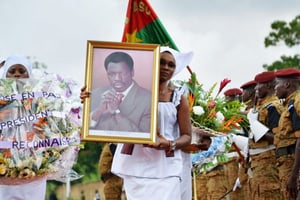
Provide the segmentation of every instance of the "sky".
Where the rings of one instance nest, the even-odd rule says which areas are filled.
[[[281,55],[293,55],[300,52],[300,47],[288,48],[284,44],[274,47],[264,48],[264,38],[271,32],[271,23],[278,20],[290,21],[300,14],[300,0],[176,0],[148,0],[181,52],[194,51],[194,56],[190,66],[191,70],[196,73],[199,82],[208,88],[227,77],[232,82],[225,88],[238,87],[254,78],[256,74],[263,71],[262,64],[269,64],[279,59]],[[0,41],[0,57],[6,57],[13,54],[21,54],[33,57],[37,60],[46,64],[49,72],[56,73],[64,77],[76,80],[80,85],[84,84],[85,79],[87,40],[121,42],[127,8],[128,0],[8,0],[0,0],[0,22],[1,26]],[[185,69],[174,78],[181,80],[188,80],[190,73]]]

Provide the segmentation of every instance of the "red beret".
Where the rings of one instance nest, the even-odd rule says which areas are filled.
[[[299,70],[295,68],[284,68],[286,69],[281,69],[275,72],[276,79],[277,78],[300,78],[300,70]]]
[[[256,85],[257,84],[255,80],[250,80],[252,81],[247,82],[240,86],[240,88],[245,89]]]
[[[224,93],[225,96],[232,96],[241,95],[242,93],[242,91],[240,89],[236,88],[233,88],[226,90]]]
[[[263,83],[271,81],[275,79],[275,72],[273,71],[267,71],[260,73],[256,75],[254,80],[258,83]]]

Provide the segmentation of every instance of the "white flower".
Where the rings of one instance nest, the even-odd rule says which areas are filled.
[[[216,117],[219,122],[223,122],[223,121],[225,118],[223,114],[221,113],[223,112],[217,112],[216,115]]]
[[[200,106],[194,106],[193,109],[193,113],[196,115],[201,115],[205,113],[203,108]]]

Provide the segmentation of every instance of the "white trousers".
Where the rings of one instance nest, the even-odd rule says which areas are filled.
[[[129,176],[124,176],[124,186],[127,199],[128,200],[181,200],[181,193],[180,186],[181,182],[179,177],[175,177],[159,178],[160,179],[154,178],[140,178]]]
[[[0,196],[1,200],[44,200],[46,195],[46,186],[47,178],[45,177],[28,183],[17,185],[0,185]]]

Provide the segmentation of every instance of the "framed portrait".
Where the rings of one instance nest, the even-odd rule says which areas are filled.
[[[82,141],[97,141],[123,143],[148,144],[154,143],[156,139],[157,129],[158,86],[159,82],[159,66],[160,46],[155,44],[128,43],[101,41],[87,41],[87,51],[85,79],[86,90],[90,93],[90,97],[85,99],[83,110]]]

